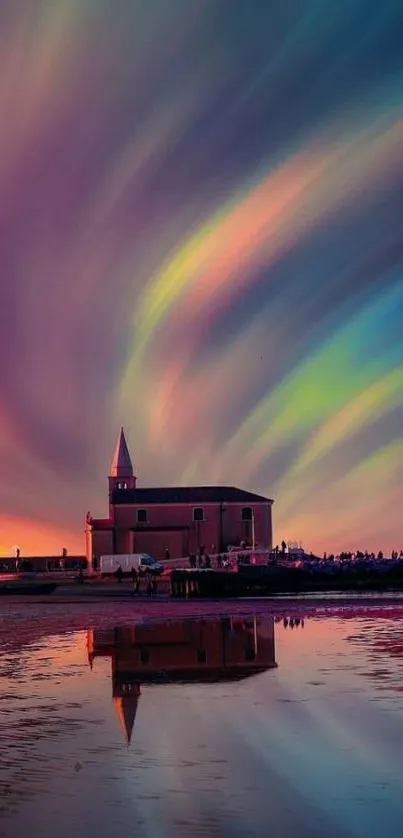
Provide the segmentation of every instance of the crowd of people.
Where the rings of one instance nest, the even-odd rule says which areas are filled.
[[[332,553],[328,554],[325,552],[323,555],[323,560],[336,560],[343,561],[366,560],[381,560],[388,558],[381,549],[378,553],[373,552],[356,550],[357,551],[343,551],[336,555]],[[403,550],[397,551],[398,550],[393,550],[390,555],[391,560],[403,559]]]
[[[209,568],[235,570],[242,565],[256,564],[280,565],[302,567],[308,569],[327,570],[331,572],[341,567],[347,569],[352,567],[373,568],[380,571],[383,569],[403,566],[403,550],[392,550],[390,554],[386,554],[381,549],[377,552],[365,550],[345,551],[338,553],[325,552],[320,556],[305,552],[302,547],[295,550],[290,550],[284,540],[281,545],[277,545],[270,551],[257,548],[253,549],[245,541],[239,547],[227,547],[227,552],[209,555],[202,546],[197,554],[190,554],[188,561],[190,569],[211,569]]]
[[[130,574],[135,595],[139,595],[144,591],[149,598],[155,598],[157,595],[157,576],[151,572],[145,571],[140,568],[138,570],[132,566]],[[121,583],[124,577],[124,573],[120,564],[114,574],[119,584]]]

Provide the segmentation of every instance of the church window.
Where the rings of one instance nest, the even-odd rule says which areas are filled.
[[[252,513],[252,508],[250,507],[246,507],[242,508],[242,521],[251,521],[253,516]]]
[[[193,509],[193,521],[203,521],[204,519],[204,509],[201,507],[197,507]]]
[[[147,523],[147,510],[145,509],[138,509],[137,512],[137,523]]]
[[[118,482],[117,487],[119,490],[123,490],[127,489],[127,483],[125,482]]]

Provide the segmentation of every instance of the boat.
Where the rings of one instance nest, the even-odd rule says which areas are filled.
[[[0,582],[0,596],[5,595],[18,595],[22,596],[31,595],[48,595],[54,592],[58,586],[59,582],[31,579],[24,579],[16,578],[5,580],[3,578]]]

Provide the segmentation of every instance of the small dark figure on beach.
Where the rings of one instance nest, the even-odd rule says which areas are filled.
[[[83,569],[80,567],[77,574],[76,580],[78,584],[84,584],[84,578]]]
[[[141,582],[140,572],[136,570],[136,569],[132,567],[131,571],[131,575],[134,591],[134,592],[137,596],[140,592],[140,580]]]
[[[152,595],[152,577],[149,575],[148,574],[147,581],[147,588],[146,586],[147,597],[151,597]]]
[[[169,561],[171,557],[170,556],[170,551],[168,547],[165,550],[165,560],[168,561]]]
[[[118,582],[121,583],[123,578],[123,571],[121,566],[119,565],[117,569],[115,574]]]

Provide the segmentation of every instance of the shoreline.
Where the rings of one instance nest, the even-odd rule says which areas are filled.
[[[86,588],[70,585],[61,585],[52,594],[1,594],[0,599],[0,615],[2,610],[2,604],[9,606],[13,604],[36,605],[40,604],[54,607],[58,605],[91,603],[96,604],[112,604],[121,603],[132,606],[135,611],[140,605],[142,612],[146,606],[154,613],[159,604],[165,612],[168,603],[173,613],[191,610],[193,604],[198,612],[203,604],[207,608],[214,606],[218,611],[221,606],[225,611],[242,604],[246,610],[250,604],[250,611],[257,605],[270,605],[280,609],[291,604],[302,607],[314,607],[350,605],[403,605],[403,591],[394,589],[386,590],[340,590],[274,593],[266,595],[227,597],[201,597],[179,598],[171,597],[167,592],[159,594],[154,598],[135,594],[131,589],[121,590],[119,586],[109,586],[101,590],[90,586]]]
[[[107,597],[70,595],[32,596],[9,596],[0,598],[0,658],[8,652],[26,650],[38,647],[45,648],[49,638],[75,634],[84,635],[89,629],[106,630],[131,626],[136,623],[213,619],[228,617],[273,617],[277,622],[290,617],[306,620],[326,619],[331,620],[365,620],[371,618],[403,620],[403,595],[392,593],[387,597],[375,592],[360,596],[342,595],[338,597],[296,596],[210,600],[182,599],[178,600],[167,597],[149,598],[111,595]]]

